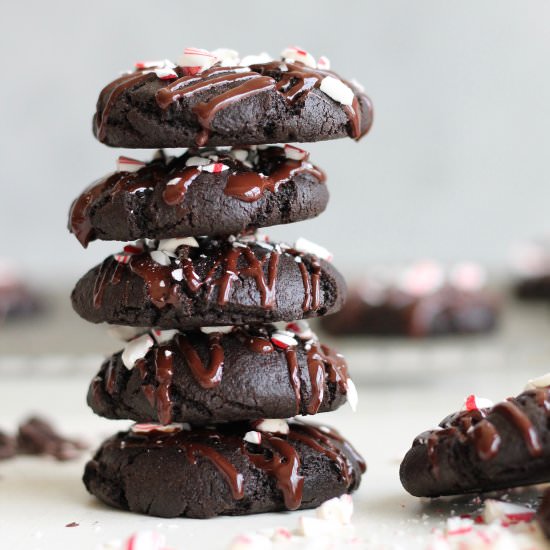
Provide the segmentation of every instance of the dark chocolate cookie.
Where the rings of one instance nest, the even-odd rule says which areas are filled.
[[[550,481],[550,431],[548,426],[550,417],[550,389],[548,377],[535,382],[520,395],[488,408],[465,410],[451,415],[440,422],[440,428],[422,433],[414,440],[413,445],[402,462],[400,472],[401,482],[407,491],[416,496],[432,497],[477,492],[484,492]]]
[[[128,342],[124,350],[107,359],[92,382],[88,394],[88,404],[97,414],[109,418],[168,424],[172,422],[189,422],[196,425],[265,418],[285,418],[300,414],[306,415],[335,410],[348,399],[354,409],[356,402],[355,388],[349,378],[344,358],[328,347],[321,345],[305,321],[288,324],[287,330],[281,330],[272,325],[232,327],[213,327],[181,333],[173,330],[148,332]]]
[[[338,433],[325,427],[282,421],[265,426],[246,423],[228,424],[207,428],[190,428],[185,425],[161,427],[157,425],[137,425],[127,432],[121,432],[105,441],[85,469],[84,482],[88,491],[109,505],[152,516],[206,518],[221,515],[237,515],[317,507],[326,500],[355,490],[365,469],[365,462]]]
[[[109,257],[79,280],[72,294],[73,308],[87,321],[135,326],[186,329],[204,326],[234,325],[293,320],[323,315],[340,307],[345,297],[346,287],[342,277],[331,264],[315,256],[284,245],[259,241],[253,236],[219,240],[206,238],[171,239],[124,248],[126,252]],[[312,243],[300,239],[295,246],[302,250]]]
[[[357,84],[348,83],[329,70],[326,63],[316,63],[312,56],[300,54],[300,50],[285,50],[282,61],[266,61],[262,59],[230,59],[203,51],[202,55],[186,51],[178,67],[169,61],[137,63],[135,71],[125,74],[106,86],[100,94],[93,124],[94,134],[102,142],[112,146],[134,148],[188,147],[209,145],[214,146],[292,142],[309,142],[349,136],[358,140],[368,131],[372,122],[372,107],[370,101]]]
[[[328,193],[323,172],[308,162],[308,154],[293,145],[223,150],[191,150],[177,158],[166,158],[162,151],[148,164],[123,157],[119,158],[118,171],[96,182],[75,200],[70,211],[69,228],[84,246],[94,239],[128,241],[143,238],[162,238],[208,235],[212,236],[234,234],[262,227],[295,222],[315,217],[324,210],[328,201]]]
[[[435,262],[421,262],[410,267],[394,280],[378,280],[368,277],[349,292],[348,299],[340,311],[333,315],[323,318],[321,322],[323,328],[327,333],[340,336],[353,336],[358,335],[424,337],[457,334],[472,334],[488,332],[495,328],[498,321],[499,303],[495,296],[485,287],[483,270],[475,264],[459,264],[447,272]]]

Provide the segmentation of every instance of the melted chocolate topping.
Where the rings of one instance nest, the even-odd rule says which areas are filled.
[[[189,74],[185,68],[177,67],[175,70],[179,78],[156,92],[156,101],[161,110],[167,110],[174,102],[199,94],[208,98],[198,103],[192,109],[201,127],[196,137],[196,144],[201,147],[207,144],[212,122],[216,114],[233,104],[255,95],[274,90],[283,97],[286,102],[293,105],[303,101],[312,90],[319,88],[323,79],[328,75],[341,80],[354,91],[353,105],[340,105],[349,120],[349,135],[357,140],[367,133],[369,126],[361,130],[361,109],[358,98],[353,86],[331,71],[311,68],[300,62],[286,62],[274,61],[247,67],[222,67],[217,65],[198,74]],[[122,76],[105,87],[100,96],[103,100],[96,119],[97,134],[100,140],[104,139],[106,131],[105,126],[115,102],[126,90],[140,85],[150,78],[157,78],[149,72],[144,73],[142,69],[138,69],[134,72]]]

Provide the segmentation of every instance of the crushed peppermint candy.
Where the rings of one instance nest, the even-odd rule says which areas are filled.
[[[550,386],[550,372],[536,378],[528,380],[528,381],[525,387],[525,391],[530,390],[545,388]]]
[[[177,281],[180,282],[183,280],[184,276],[183,270],[182,268],[178,268],[174,270],[171,273],[172,278]]]
[[[328,57],[324,56],[320,56],[318,60],[317,61],[317,68],[323,70],[329,70],[330,68],[330,61]]]
[[[204,334],[219,333],[227,334],[231,332],[234,328],[234,326],[232,325],[229,325],[225,326],[204,326],[200,327],[200,331],[204,333]]]
[[[167,68],[173,69],[176,68],[176,65],[168,59],[153,61],[140,61],[135,63],[135,68],[140,70],[144,69]]]
[[[308,322],[304,320],[298,320],[286,324],[285,331],[293,333],[301,339],[303,340],[307,340],[315,338],[315,334],[310,327]]]
[[[124,543],[121,550],[167,550],[166,545],[166,539],[164,535],[154,531],[139,531],[129,537]]]
[[[199,247],[199,243],[197,241],[194,237],[187,237],[183,238],[174,238],[162,239],[160,240],[157,248],[167,254],[171,256],[175,256],[175,251],[181,246],[187,246],[197,248]]]
[[[263,52],[256,55],[248,55],[242,58],[239,64],[244,67],[248,67],[252,65],[267,63],[273,60],[271,56],[267,52]]]
[[[133,327],[121,325],[110,325],[108,329],[108,333],[117,340],[121,340],[127,342],[142,334],[147,331],[142,327]]]
[[[295,46],[287,48],[281,52],[282,59],[286,62],[292,62],[297,61],[302,63],[307,66],[315,69],[317,66],[315,59],[310,53],[303,49]]]
[[[351,520],[354,510],[352,497],[348,494],[345,494],[340,497],[336,497],[326,501],[319,506],[316,510],[316,514],[317,518],[336,522],[345,525],[351,524]]]
[[[289,434],[289,426],[286,420],[282,419],[263,419],[258,422],[253,424],[257,431],[264,432],[272,433]]]
[[[196,69],[196,72],[190,74],[195,74],[209,68],[218,61],[217,57],[213,53],[203,49],[190,47],[189,48],[185,48],[183,53],[179,60],[179,66],[189,68]]]
[[[298,344],[297,340],[294,337],[294,333],[289,331],[285,331],[277,330],[271,336],[271,342],[277,347],[281,349],[286,349],[292,346],[297,346]]]
[[[222,163],[216,162],[217,163],[208,164],[201,167],[202,170],[211,173],[219,173],[225,171],[229,169],[228,165]]]
[[[211,163],[211,161],[209,158],[200,156],[192,156],[187,159],[185,163],[187,167],[198,166],[198,167],[207,165]]]
[[[347,378],[346,383],[346,395],[347,401],[351,408],[354,413],[357,410],[358,400],[358,393],[355,385],[351,378]]]
[[[258,431],[253,430],[246,432],[247,433],[243,436],[244,441],[254,444],[258,444],[257,445],[261,444],[262,436],[260,432]]]
[[[339,103],[343,105],[352,106],[355,95],[352,89],[339,79],[332,76],[325,76],[321,82],[320,86],[320,90]]]
[[[294,248],[298,251],[306,254],[310,254],[316,256],[321,259],[328,261],[332,261],[333,255],[325,248],[304,238],[300,237],[295,243]]]
[[[139,254],[143,252],[143,247],[137,244],[133,245],[127,245],[123,247],[124,252],[128,254]]]
[[[127,264],[130,262],[131,256],[130,254],[120,253],[116,254],[114,254],[114,258],[118,263]]]
[[[293,160],[300,161],[307,159],[309,157],[309,153],[303,149],[289,144],[284,144],[284,150],[286,158]]]
[[[139,360],[144,358],[149,351],[154,345],[153,338],[148,334],[144,334],[127,343],[121,355],[121,358],[123,363],[127,369],[132,369]]]
[[[154,250],[149,253],[152,260],[159,264],[163,266],[167,266],[171,265],[171,260],[169,256],[164,252],[161,250]]]
[[[470,262],[463,262],[452,267],[449,276],[449,281],[451,285],[460,290],[467,292],[474,292],[479,290],[485,286],[487,278],[485,271],[477,264]]]
[[[117,172],[127,172],[132,173],[138,171],[146,165],[146,163],[141,161],[124,156],[119,156],[117,160]]]
[[[502,525],[506,526],[512,524],[522,522],[528,522],[534,519],[535,512],[529,508],[521,505],[491,499],[487,499],[484,504],[483,518],[486,523],[491,523],[498,520]]]
[[[471,394],[465,398],[461,411],[470,411],[483,409],[490,408],[494,406],[494,404],[491,400]]]
[[[185,430],[185,431],[189,431],[191,429],[189,424],[185,423],[172,423],[164,425],[157,423],[137,423],[131,426],[131,431],[135,433],[147,433],[154,432],[173,433]]]
[[[232,67],[240,65],[239,53],[235,50],[224,48],[219,48],[212,51],[211,54],[214,55],[222,67]]]
[[[177,329],[169,329],[165,330],[153,329],[151,332],[158,345],[159,344],[163,344],[172,340],[179,332]]]

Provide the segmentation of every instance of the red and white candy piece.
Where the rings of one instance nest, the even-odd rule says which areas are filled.
[[[259,533],[245,533],[237,536],[231,543],[228,550],[272,550],[273,546],[271,540],[266,536]]]
[[[139,531],[128,538],[124,543],[121,550],[166,550],[166,539],[164,535],[153,531]]]
[[[118,254],[114,254],[114,258],[118,263],[127,264],[128,264],[131,258],[131,254],[119,253]]]
[[[127,369],[131,369],[134,367],[138,360],[143,359],[149,351],[154,345],[153,338],[148,334],[144,334],[128,342],[123,351],[121,357],[123,363]]]
[[[279,542],[286,543],[292,540],[293,537],[292,532],[287,529],[282,527],[277,527],[274,531],[270,539],[274,542]]]
[[[484,398],[471,394],[465,398],[462,409],[464,411],[470,411],[483,409],[493,407],[494,403],[491,400]]]
[[[171,256],[175,256],[176,250],[181,246],[187,246],[196,248],[200,247],[197,241],[194,237],[186,237],[182,238],[175,238],[161,239],[158,245],[158,249]]]
[[[291,46],[282,51],[281,55],[282,59],[286,62],[290,62],[297,61],[303,63],[303,64],[312,68],[316,68],[317,66],[315,59],[310,53],[303,49],[296,46]]]
[[[216,162],[214,163],[205,165],[201,167],[201,170],[204,171],[211,173],[219,173],[229,169],[229,166],[222,163]]]
[[[485,286],[487,277],[485,271],[477,264],[470,262],[464,262],[453,266],[449,274],[449,281],[454,287],[465,292],[473,292],[479,290]]]
[[[131,431],[135,433],[148,433],[152,432],[173,433],[178,432],[184,430],[188,431],[190,428],[189,424],[185,423],[173,423],[165,425],[160,424],[156,423],[136,423],[131,427]]]
[[[550,385],[550,372],[536,378],[528,380],[528,382],[525,387],[525,391],[549,387]]]
[[[254,444],[258,445],[261,444],[262,438],[262,434],[258,431],[252,430],[252,431],[245,432],[247,433],[243,436],[244,441]]]
[[[299,237],[295,243],[294,248],[298,251],[306,254],[310,254],[327,261],[332,261],[333,255],[325,248],[302,237]]]
[[[530,522],[534,517],[534,511],[524,506],[520,505],[496,500],[489,499],[484,502],[483,518],[486,523],[491,523],[499,520],[504,525],[508,525],[523,522]]]
[[[190,47],[191,48],[185,48],[183,53],[179,60],[179,65],[182,67],[196,69],[195,73],[191,73],[192,75],[207,69],[213,65],[219,60],[217,58],[213,53],[203,49]]]
[[[207,165],[211,163],[210,159],[206,157],[196,156],[191,156],[193,157],[189,157],[186,161],[186,165],[187,167],[192,166],[203,166]]]
[[[315,337],[315,333],[311,329],[307,321],[302,320],[298,320],[288,323],[285,328],[285,331],[293,333],[301,339],[306,341]]]
[[[135,63],[136,69],[148,69],[163,68],[172,69],[176,68],[176,65],[168,59],[152,61],[140,61]]]
[[[317,61],[317,68],[323,70],[329,70],[330,68],[330,60],[325,56],[321,56]]]
[[[451,517],[447,519],[446,526],[446,531],[447,535],[451,536],[462,535],[473,531],[474,521],[469,518],[455,517]]]
[[[253,425],[258,431],[272,433],[289,434],[289,426],[286,420],[282,419],[263,419]]]
[[[153,329],[151,332],[158,345],[159,344],[163,344],[172,340],[179,332],[178,330],[174,329],[161,330],[157,329]]]
[[[134,254],[139,254],[143,252],[143,247],[136,244],[134,245],[125,245],[123,249],[125,253],[133,255]]]
[[[248,67],[252,65],[268,63],[268,62],[272,61],[272,57],[266,52],[261,53],[256,55],[248,55],[242,58],[239,64],[244,67]]]
[[[164,252],[160,250],[154,250],[150,252],[150,255],[153,261],[163,266],[167,266],[171,265],[171,260],[169,256]]]
[[[284,144],[284,150],[286,158],[293,160],[300,161],[307,159],[309,157],[309,153],[303,149],[289,144]]]
[[[281,349],[286,349],[292,346],[298,345],[297,341],[294,337],[294,333],[289,331],[278,331],[280,330],[274,332],[271,336],[271,342],[277,347]]]
[[[200,331],[204,333],[204,334],[219,333],[227,334],[231,332],[234,328],[233,324],[226,326],[206,326],[200,327]]]
[[[147,164],[141,161],[124,156],[119,156],[117,160],[117,171],[122,172],[136,172],[142,168]]]
[[[317,518],[318,517],[302,516],[299,519],[297,532],[300,536],[307,537],[314,537],[316,538],[325,536],[329,536],[334,533],[335,529],[337,526],[332,522]]]
[[[401,276],[398,285],[402,291],[416,297],[428,295],[434,293],[444,285],[445,279],[444,269],[436,262],[431,260],[425,260],[416,263],[409,267]]]
[[[352,105],[354,97],[354,93],[352,89],[339,79],[332,76],[325,76],[321,82],[320,86],[320,90],[339,103],[343,105],[350,106]]]
[[[154,72],[159,79],[164,80],[171,80],[176,79],[178,78],[178,74],[172,69],[163,67],[164,68],[157,68],[152,70],[151,72]]]
[[[354,510],[352,497],[348,494],[345,494],[340,497],[336,497],[326,501],[319,506],[316,510],[316,514],[317,518],[324,520],[332,521],[342,525],[347,525],[351,524],[351,520]]]

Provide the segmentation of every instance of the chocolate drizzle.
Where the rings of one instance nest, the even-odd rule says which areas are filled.
[[[104,293],[107,286],[114,285],[120,283],[123,269],[121,264],[116,261],[113,257],[108,257],[101,265],[94,283],[93,294],[93,304],[96,309],[100,309],[102,302]]]
[[[184,334],[179,334],[176,338],[177,345],[184,357],[186,362],[198,383],[204,388],[208,389],[219,385],[222,379],[224,360],[224,351],[221,342],[221,333],[213,333],[209,335],[209,347],[210,357],[208,366],[206,369],[199,355],[189,339]]]

